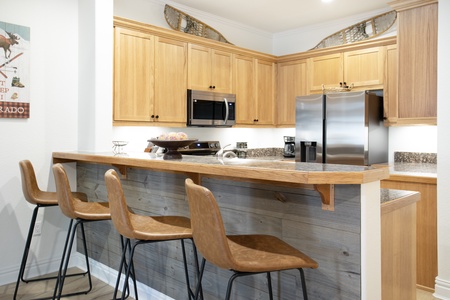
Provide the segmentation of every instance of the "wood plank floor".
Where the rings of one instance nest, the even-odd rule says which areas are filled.
[[[25,283],[21,282],[19,288],[18,294],[16,300],[23,300],[48,297],[52,296],[56,280]],[[94,277],[92,277],[93,287],[91,291],[87,294],[61,298],[61,299],[82,300],[90,299],[103,300],[108,300],[112,299],[114,288]],[[88,285],[88,280],[86,276],[75,276],[77,277],[66,278],[64,286],[64,293],[68,293],[80,291],[87,289]],[[13,299],[14,289],[15,291],[16,282],[6,285],[0,287],[0,299]],[[77,269],[70,269],[71,273],[81,271]],[[130,297],[126,299],[132,300],[135,298]],[[118,296],[121,296],[120,292]]]
[[[55,280],[51,280],[47,281],[30,283],[20,283],[17,300],[24,300],[37,298],[51,296],[54,288]],[[83,295],[63,298],[61,299],[82,300],[90,299],[103,300],[108,300],[112,299],[113,287],[93,277],[93,290],[86,295]],[[84,290],[88,285],[87,277],[73,277],[66,279],[64,291],[69,292]],[[15,288],[15,282],[7,285],[0,286],[0,299],[13,299],[13,296]],[[417,300],[432,300],[437,299],[432,296],[432,293],[417,289]],[[70,272],[78,272],[81,270],[73,269]],[[128,299],[133,300],[130,296]]]

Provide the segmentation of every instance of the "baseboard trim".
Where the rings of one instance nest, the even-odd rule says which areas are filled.
[[[433,296],[439,299],[446,300],[450,300],[450,281],[438,278],[440,277],[438,275],[435,280],[435,294],[434,292]]]
[[[114,288],[117,278],[118,272],[110,267],[103,264],[90,258],[89,261],[90,262],[91,274],[98,279]],[[174,300],[174,299],[138,281],[137,282],[137,289],[139,298],[144,299],[169,300]],[[74,266],[82,270],[86,271],[84,254],[77,252],[73,256]],[[130,279],[129,284],[131,288],[131,294],[130,296],[134,297],[134,285]],[[125,277],[122,273],[119,288],[121,292],[124,281]]]

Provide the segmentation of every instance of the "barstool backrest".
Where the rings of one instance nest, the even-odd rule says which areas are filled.
[[[116,171],[110,168],[105,174],[105,180],[107,191],[111,216],[114,225],[119,234],[127,238],[135,238],[134,230],[130,218],[130,212],[128,208],[120,179]]]
[[[35,205],[38,204],[38,193],[42,192],[38,186],[34,170],[32,163],[28,160],[23,160],[19,162],[21,174],[22,188],[25,199],[30,203]]]
[[[228,244],[228,240],[219,207],[212,192],[206,188],[196,184],[190,179],[186,179],[185,184],[190,212],[191,225],[194,242],[197,248],[206,260],[224,269],[233,269],[235,262]]]
[[[64,215],[72,219],[76,219],[77,217],[75,213],[75,209],[74,204],[75,199],[71,191],[70,185],[68,179],[67,174],[62,164],[58,163],[52,166],[54,176],[55,180],[57,197],[59,206]]]

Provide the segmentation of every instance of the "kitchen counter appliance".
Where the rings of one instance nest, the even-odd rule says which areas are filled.
[[[236,123],[236,94],[230,94],[205,91],[193,90],[188,89],[187,94],[187,126],[216,127],[230,127]]]
[[[383,90],[369,91],[346,92],[301,96],[296,97],[296,161],[356,165],[371,165],[377,163],[384,163],[388,161],[388,128],[383,125]]]
[[[184,155],[214,155],[221,149],[220,142],[218,141],[197,141],[184,148],[180,149],[178,149],[178,152]]]
[[[283,156],[286,157],[295,157],[295,137],[291,136],[284,136],[284,145]]]

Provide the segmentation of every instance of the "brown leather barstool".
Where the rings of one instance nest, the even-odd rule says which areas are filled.
[[[88,222],[110,220],[111,216],[108,202],[85,202],[75,197],[70,191],[70,185],[64,167],[58,163],[53,165],[53,172],[55,179],[58,202],[60,209],[64,215],[71,219],[68,230],[66,244],[64,248],[53,297],[57,299],[61,298],[64,283],[70,258],[71,251],[76,233],[77,226],[80,225],[86,262],[89,285],[87,290],[73,293],[68,295],[71,295],[87,294],[92,288],[92,282],[90,272],[84,227],[84,223]],[[72,224],[74,220],[76,224]]]
[[[21,281],[26,283],[45,280],[56,279],[58,276],[42,277],[31,279],[25,279],[24,276],[26,265],[31,244],[35,225],[39,209],[40,208],[56,206],[58,205],[58,200],[55,192],[42,191],[39,187],[36,178],[35,172],[32,163],[28,160],[23,160],[19,162],[21,174],[22,190],[25,198],[30,204],[35,205],[32,216],[23,255],[16,285],[13,299],[16,299],[19,287]],[[75,192],[71,194],[76,198],[82,201],[87,201],[87,194]],[[86,275],[87,271],[81,273],[71,274],[68,276]]]
[[[303,268],[317,268],[318,264],[313,259],[274,236],[254,234],[250,235],[226,235],[225,229],[219,207],[212,192],[206,188],[196,184],[190,179],[186,179],[185,184],[190,210],[190,215],[194,241],[198,250],[203,257],[201,266],[199,283],[201,282],[206,260],[220,268],[227,269],[235,272],[229,279],[225,300],[230,298],[233,281],[238,277],[263,273],[267,274],[270,299],[273,299],[270,272],[292,269],[299,269],[300,273],[303,293],[303,298],[307,299],[306,283]]]
[[[111,216],[113,224],[120,235],[126,238],[126,245],[123,252],[114,294],[113,299],[116,299],[116,294],[120,280],[122,269],[126,264],[127,249],[129,249],[129,258],[123,290],[127,288],[130,271],[133,267],[133,258],[136,247],[141,244],[152,243],[173,240],[180,240],[182,247],[185,272],[188,294],[188,299],[195,296],[190,287],[185,250],[184,239],[192,239],[192,232],[189,218],[178,216],[150,216],[138,215],[130,211],[127,205],[121,182],[116,171],[110,168],[105,174],[105,179],[108,197],[110,204]],[[198,262],[196,249],[194,244],[194,248],[195,262]],[[138,299],[136,284],[135,285],[135,298]],[[129,248],[131,244],[131,240],[136,240],[130,250]],[[198,273],[198,263],[197,265],[197,275]],[[199,289],[201,294],[201,286]]]

